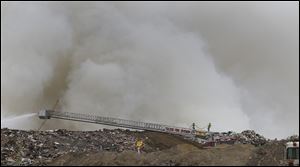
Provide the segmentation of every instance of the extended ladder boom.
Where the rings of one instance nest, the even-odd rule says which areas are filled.
[[[106,125],[120,127],[142,130],[144,130],[162,132],[176,134],[187,136],[191,137],[195,135],[193,129],[177,127],[159,124],[152,123],[148,123],[137,121],[128,120],[115,118],[108,117],[104,117],[92,115],[76,113],[65,112],[61,112],[52,110],[43,110],[39,112],[39,118],[42,119],[58,118],[59,119],[71,120],[76,121],[93,123]]]

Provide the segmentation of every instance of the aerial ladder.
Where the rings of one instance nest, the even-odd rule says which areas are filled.
[[[38,113],[40,119],[48,119],[52,118],[68,120],[83,122],[93,123],[112,126],[127,128],[131,129],[142,130],[160,132],[179,135],[195,140],[199,137],[199,134],[203,134],[203,132],[199,133],[195,128],[185,128],[179,127],[160,124],[154,123],[149,123],[138,121],[128,120],[116,118],[109,117],[105,117],[93,115],[77,113],[65,112],[58,111],[52,110],[43,110]]]

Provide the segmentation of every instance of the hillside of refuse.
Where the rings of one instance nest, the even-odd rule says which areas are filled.
[[[141,131],[133,131],[121,129],[106,129],[95,131],[71,131],[60,129],[56,130],[38,131],[29,131],[6,129],[1,129],[1,165],[30,165],[34,166],[39,165],[133,165],[215,165],[273,165],[278,166],[282,165],[283,152],[285,140],[269,140],[258,134],[253,131],[248,130],[238,134],[230,132],[224,133],[215,133],[214,137],[220,141],[216,146],[212,147],[185,139],[180,136],[155,132]],[[135,142],[138,138],[144,140],[145,145],[140,155],[136,152]],[[227,142],[222,141],[231,138],[239,139],[234,143]]]

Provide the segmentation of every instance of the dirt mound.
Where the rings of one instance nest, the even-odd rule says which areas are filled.
[[[143,133],[140,133],[137,135],[145,139],[147,138],[150,140],[146,140],[146,145],[150,146],[151,148],[155,148],[155,150],[150,150],[153,151],[157,151],[171,148],[172,147],[182,144],[186,144],[187,143],[192,145],[198,148],[203,148],[201,147],[203,146],[198,143],[188,140],[184,139],[182,136],[178,136],[169,134],[156,132],[151,132],[147,131]]]
[[[199,144],[183,138],[179,136],[162,133],[133,131],[117,129],[113,130],[89,131],[73,131],[61,130],[39,131],[25,131],[5,129],[1,129],[1,165],[87,165],[162,165],[256,165],[282,165],[283,151],[285,141],[269,141],[264,145],[256,147],[252,144],[219,144],[215,147],[203,147]],[[145,142],[145,146],[140,155],[136,152],[134,144],[137,138],[142,138]]]
[[[273,141],[257,148],[253,154],[251,159],[247,164],[247,165],[254,166],[274,166],[283,165],[283,159],[285,144],[284,146],[285,142],[284,140],[280,141]]]
[[[136,152],[130,151],[126,151],[121,153],[109,152],[105,152],[93,154],[83,153],[74,153],[65,155],[55,160],[51,165],[114,165],[180,165],[234,165],[246,165],[251,155],[255,148],[253,145],[229,145],[223,148],[201,149],[189,144],[181,144],[166,150],[148,153],[143,153],[139,156]]]

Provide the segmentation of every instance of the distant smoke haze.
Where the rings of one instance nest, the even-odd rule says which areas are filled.
[[[31,118],[13,123],[11,117],[36,112],[44,108],[52,108],[58,98],[60,101],[60,109],[69,112],[85,113],[188,127],[194,122],[201,128],[211,122],[213,131],[241,131],[247,129],[253,129],[267,137],[280,138],[299,133],[299,2],[5,2],[1,1],[1,127],[7,126],[17,128],[38,129],[42,120]],[[51,120],[46,123],[46,128],[91,129],[99,128],[99,126],[56,120]]]

